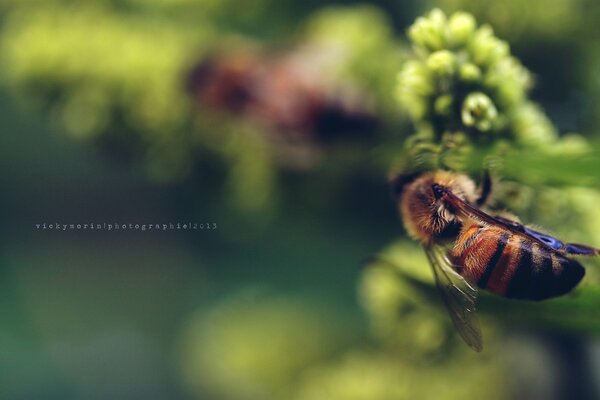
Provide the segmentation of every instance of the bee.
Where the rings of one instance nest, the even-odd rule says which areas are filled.
[[[367,139],[376,134],[381,122],[366,95],[349,84],[343,83],[333,85],[329,82],[330,78],[318,64],[319,57],[307,50],[292,49],[277,55],[247,51],[243,52],[237,51],[209,56],[204,59],[190,72],[187,82],[188,91],[202,107],[224,112],[235,118],[246,118],[260,124],[277,137],[286,139],[293,143],[305,141],[327,144],[343,138]]]
[[[397,178],[393,183],[393,188],[399,200],[399,211],[408,234],[422,244],[433,271],[436,284],[457,330],[466,343],[476,351],[482,351],[482,334],[476,314],[476,303],[479,288],[507,298],[526,300],[542,300],[563,295],[571,291],[583,278],[585,271],[581,264],[569,256],[591,256],[600,254],[599,249],[584,245],[563,242],[556,238],[532,229],[511,218],[490,215],[480,209],[488,200],[491,190],[491,179],[486,172],[480,189],[468,176],[441,170]]]

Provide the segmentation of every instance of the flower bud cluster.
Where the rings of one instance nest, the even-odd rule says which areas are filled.
[[[408,35],[413,45],[414,57],[405,63],[398,76],[396,95],[399,102],[409,115],[417,129],[433,131],[436,142],[447,132],[461,132],[476,142],[491,142],[501,137],[526,145],[537,140],[545,142],[556,138],[556,133],[544,113],[527,100],[527,92],[532,84],[531,74],[510,52],[509,45],[495,36],[491,27],[486,25],[478,26],[473,15],[459,11],[447,17],[440,9],[435,9],[426,16],[418,18],[408,31]],[[533,132],[523,121],[538,121],[540,128]]]

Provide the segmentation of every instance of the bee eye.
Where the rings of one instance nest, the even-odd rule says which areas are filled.
[[[442,186],[436,183],[435,183],[433,184],[432,185],[432,190],[436,199],[440,199],[443,196],[444,190]]]

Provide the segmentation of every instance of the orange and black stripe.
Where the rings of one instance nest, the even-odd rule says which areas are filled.
[[[495,251],[485,267],[477,283],[479,287],[484,289],[487,287],[491,277],[496,267],[500,264],[499,261],[501,260],[510,236],[509,232],[504,232],[498,239]]]
[[[506,292],[506,296],[511,298],[528,299],[543,297],[543,292],[552,286],[552,255],[549,250],[530,240],[524,239],[521,246],[523,261],[520,263],[519,267],[511,279]]]
[[[527,237],[510,232],[502,229],[486,228],[479,226],[472,226],[466,228],[457,240],[453,254],[455,262],[461,267],[463,276],[481,288],[509,298],[540,300],[562,295],[573,289],[582,278],[584,274],[583,268],[577,261],[567,258],[560,253],[546,247]]]

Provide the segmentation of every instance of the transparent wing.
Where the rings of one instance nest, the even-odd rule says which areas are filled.
[[[476,313],[477,289],[472,286],[461,276],[454,270],[451,263],[447,257],[443,247],[436,245],[425,246],[425,251],[432,268],[436,284],[439,290],[453,322],[458,332],[465,342],[473,349],[479,352],[483,348],[481,331],[478,319]]]

